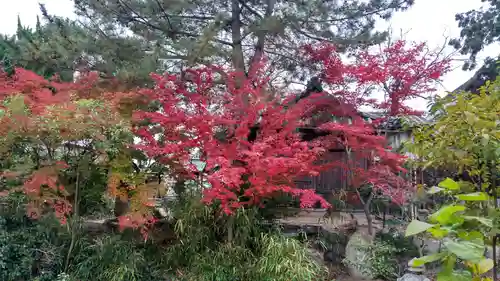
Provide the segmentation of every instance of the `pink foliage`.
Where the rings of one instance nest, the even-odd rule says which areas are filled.
[[[143,140],[137,147],[151,156],[160,157],[166,162],[180,164],[193,174],[199,170],[188,162],[194,149],[199,149],[201,160],[208,164],[203,172],[211,185],[203,191],[206,204],[219,203],[224,213],[231,214],[235,209],[255,205],[259,206],[265,198],[271,198],[279,192],[285,192],[300,198],[301,207],[310,207],[318,202],[326,208],[329,204],[312,191],[297,188],[294,183],[299,176],[316,175],[329,167],[343,167],[352,173],[354,186],[370,184],[399,203],[404,202],[405,192],[410,186],[398,175],[406,171],[401,167],[405,157],[388,150],[384,137],[376,135],[373,125],[365,122],[356,111],[360,106],[367,105],[388,110],[389,116],[412,112],[402,102],[433,90],[432,83],[449,69],[447,61],[432,61],[422,54],[425,45],[415,45],[407,49],[404,41],[398,41],[380,54],[360,53],[357,61],[351,64],[344,63],[331,45],[307,46],[305,50],[311,61],[319,63],[322,68],[322,77],[330,91],[313,94],[295,104],[292,96],[282,99],[268,93],[267,80],[262,73],[253,73],[245,77],[238,73],[228,72],[220,68],[210,67],[188,70],[190,81],[183,81],[181,76],[168,74],[163,76],[155,75],[156,87],[150,90],[144,90],[142,94],[160,102],[163,109],[157,112],[136,111],[135,118],[150,120],[154,125],[137,128],[137,134]],[[316,131],[328,131],[328,135],[305,141],[298,129],[307,126],[309,120],[318,110],[345,119],[339,122],[327,121],[317,126]],[[337,163],[319,164],[329,149],[347,148],[354,152],[355,158],[349,163]],[[359,91],[375,85],[393,87],[385,101],[379,102],[370,98],[365,91]],[[355,163],[361,159],[369,161],[369,168],[358,168]],[[226,85],[215,83],[220,77],[224,77]],[[163,135],[164,141],[157,141],[156,134]]]
[[[339,55],[330,44],[320,44],[312,46],[305,46],[304,51],[305,55],[309,57],[312,62],[320,64],[324,80],[330,85],[334,93],[347,102],[358,108],[364,105],[369,105],[385,111],[391,116],[396,116],[402,114],[420,114],[407,106],[405,102],[415,98],[426,97],[436,91],[435,87],[443,75],[450,71],[450,59],[443,56],[438,52],[429,51],[425,43],[410,43],[400,40],[376,52],[365,50],[354,55],[355,59],[353,63],[343,63]],[[380,101],[373,100],[370,96],[375,90],[384,93],[384,98]]]

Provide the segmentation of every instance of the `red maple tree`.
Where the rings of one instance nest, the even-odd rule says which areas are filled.
[[[304,55],[308,56],[311,62],[319,64],[323,78],[329,85],[333,93],[346,102],[357,108],[366,105],[383,111],[389,116],[394,116],[408,114],[422,114],[413,110],[404,103],[415,98],[427,98],[436,92],[436,85],[440,82],[443,75],[450,71],[450,57],[445,55],[440,51],[431,51],[425,43],[411,43],[403,40],[399,40],[375,51],[369,49],[353,54],[354,61],[347,63],[342,61],[334,46],[330,44],[309,45],[304,47]],[[376,92],[383,93],[383,98],[378,100],[371,98]]]
[[[5,159],[9,159],[12,148],[23,147],[26,151],[20,157],[37,159],[34,167],[17,170],[3,170],[0,176],[4,177],[22,179],[23,186],[3,191],[3,195],[13,191],[23,191],[28,198],[27,212],[30,217],[37,218],[51,208],[56,216],[63,224],[75,209],[73,205],[75,200],[62,183],[61,172],[69,167],[63,160],[65,154],[77,163],[82,153],[67,153],[67,144],[76,144],[80,142],[91,143],[85,150],[91,150],[96,159],[109,159],[106,150],[101,148],[117,141],[113,139],[112,130],[119,132],[130,132],[131,126],[130,120],[124,119],[121,111],[126,110],[130,111],[140,101],[134,93],[106,92],[109,88],[103,88],[96,73],[88,73],[73,83],[60,82],[56,77],[48,80],[28,70],[17,68],[14,75],[0,72],[0,98],[2,114],[0,116],[0,131],[1,139],[0,152]],[[134,208],[140,215],[134,214],[133,219],[120,219],[133,224],[141,217],[141,223],[147,222],[149,218],[145,209],[150,209],[147,201],[149,197],[144,191],[144,185],[125,184],[118,189],[113,182],[119,173],[114,172],[113,163],[102,162],[97,164],[105,166],[111,170],[109,177],[109,193],[114,196],[119,196],[133,189],[140,199],[133,198]],[[131,165],[131,160],[125,164]],[[78,171],[78,166],[72,169]],[[125,150],[127,144],[122,145]]]
[[[190,162],[193,150],[199,150],[201,160],[208,163],[204,171],[210,184],[209,188],[204,189],[204,201],[208,203],[219,203],[224,212],[230,214],[238,208],[256,205],[280,192],[289,193],[300,198],[301,207],[311,207],[318,201],[323,206],[329,206],[327,202],[312,191],[297,188],[294,183],[299,176],[316,175],[325,169],[336,167],[348,170],[352,177],[352,185],[371,184],[398,202],[403,202],[408,184],[396,174],[404,171],[402,165],[404,157],[388,150],[384,137],[376,135],[373,125],[365,122],[356,111],[362,104],[387,109],[391,115],[411,112],[402,102],[418,95],[432,90],[431,83],[448,70],[446,60],[430,62],[423,54],[423,43],[407,49],[404,41],[398,41],[383,51],[384,59],[378,54],[360,53],[355,63],[343,63],[332,45],[305,46],[305,54],[321,66],[323,79],[327,84],[328,92],[312,94],[294,103],[295,96],[280,98],[268,93],[267,80],[262,73],[257,72],[244,75],[213,67],[191,69],[183,76],[167,74],[154,76],[157,85],[154,89],[146,90],[142,93],[161,103],[162,110],[155,112],[136,112],[136,118],[150,120],[154,125],[137,128],[137,134],[143,141],[137,147],[151,156],[183,165],[192,173],[200,172]],[[340,148],[352,151],[352,159],[346,162],[335,161],[325,164],[318,164],[328,151]],[[307,140],[300,129],[309,126],[320,111],[338,117],[336,122],[331,119],[315,125],[315,137]],[[359,92],[374,85],[394,87],[386,101],[381,102],[370,98],[369,91]],[[360,161],[368,161],[368,168],[357,165]],[[218,84],[222,76],[226,85]],[[164,141],[158,141],[160,135]],[[400,83],[397,88],[393,83]]]
[[[308,46],[304,49],[313,62],[319,63],[327,91],[312,93],[297,99],[295,95],[282,96],[269,92],[268,79],[259,70],[265,67],[254,67],[255,72],[244,75],[215,67],[191,69],[182,74],[152,75],[157,85],[152,89],[141,89],[138,96],[160,102],[160,110],[154,112],[135,110],[135,120],[150,121],[147,126],[137,126],[135,132],[142,142],[135,147],[158,160],[181,169],[191,175],[201,172],[190,161],[195,151],[206,164],[202,172],[211,186],[203,189],[206,204],[217,203],[225,214],[232,214],[238,208],[261,205],[265,199],[284,192],[300,198],[301,207],[310,207],[319,202],[325,208],[330,204],[312,190],[298,188],[294,182],[301,176],[313,176],[327,169],[337,167],[346,170],[351,185],[357,187],[368,184],[388,195],[396,202],[402,202],[409,186],[398,174],[405,171],[402,167],[404,157],[389,150],[385,138],[376,134],[375,128],[358,114],[358,109],[364,105],[385,109],[392,115],[411,112],[403,103],[411,98],[431,90],[432,83],[448,70],[446,60],[434,62],[431,67],[428,60],[422,58],[422,44],[406,50],[404,42],[399,42],[384,51],[386,60],[375,54],[361,52],[354,63],[344,63],[331,45]],[[2,77],[0,91],[2,99],[21,93],[39,122],[20,114],[14,122],[12,116],[3,116],[0,128],[5,131],[14,128],[20,132],[36,135],[40,131],[44,115],[53,104],[70,104],[76,95],[82,98],[101,93],[90,80],[68,83],[49,82],[29,72],[17,70],[15,79]],[[330,150],[350,151],[348,161],[323,161]],[[372,99],[370,88],[376,86],[393,89],[383,102]],[[35,175],[25,183],[25,193],[35,194],[42,178]],[[132,215],[127,219],[121,218],[123,224],[137,225],[148,220],[142,216],[139,220]],[[123,99],[104,94],[112,107],[121,106]],[[44,185],[59,191],[63,190],[51,177]],[[71,208],[62,208],[54,202],[53,206],[67,213]],[[136,97],[133,92],[123,96]],[[369,165],[359,165],[362,161]]]

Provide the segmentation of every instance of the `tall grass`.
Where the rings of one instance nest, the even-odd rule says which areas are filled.
[[[125,281],[159,280],[163,280],[167,269],[162,267],[163,259],[161,252],[152,250],[154,246],[146,244],[138,245],[133,242],[118,235],[108,235],[94,239],[85,239],[81,240],[75,253],[76,254],[69,271],[71,276],[79,280]]]
[[[321,280],[326,274],[326,270],[312,260],[308,254],[306,246],[295,239],[285,237],[275,230],[266,229],[261,225],[262,220],[257,209],[240,210],[236,214],[232,225],[235,238],[231,241],[226,240],[228,224],[224,217],[218,216],[214,209],[203,205],[196,199],[185,203],[179,207],[175,215],[178,219],[175,230],[179,238],[178,243],[167,248],[167,256],[172,268],[176,268],[178,279],[185,281],[233,281],[237,280],[244,281],[309,281]]]

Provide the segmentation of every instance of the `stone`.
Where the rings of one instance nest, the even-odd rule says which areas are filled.
[[[423,275],[420,275],[412,273],[407,273],[402,276],[403,277],[397,278],[397,281],[430,281],[430,279]]]
[[[313,261],[319,265],[323,265],[324,264],[323,255],[318,251],[314,249],[308,248],[307,247],[307,252],[309,256]]]
[[[360,231],[356,231],[350,238],[347,244],[346,249],[346,257],[344,260],[344,264],[346,265],[351,276],[355,278],[366,279],[372,279],[375,277],[372,271],[372,266],[370,258],[369,260],[370,255],[368,253],[369,248],[374,242],[373,236],[368,235]]]
[[[487,246],[486,252],[485,255],[488,259],[489,258],[493,259],[493,247],[491,246]],[[500,257],[500,246],[497,245],[496,250],[496,259],[499,259]]]
[[[343,259],[346,257],[346,246],[349,238],[344,233],[340,232],[322,231],[323,238],[324,244],[326,247],[324,254],[324,260],[329,263],[336,264],[341,264]]]

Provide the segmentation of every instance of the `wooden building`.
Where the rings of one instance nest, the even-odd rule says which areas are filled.
[[[349,178],[346,169],[341,167],[335,167],[322,172],[318,176],[310,177],[302,177],[295,181],[299,188],[309,189],[313,189],[319,194],[323,196],[330,201],[339,195],[339,193],[343,193],[344,197],[351,197]],[[385,136],[388,142],[393,151],[405,152],[400,150],[405,142],[411,140],[413,127],[425,124],[429,122],[426,118],[419,116],[403,116],[401,117],[390,117],[380,125],[376,127],[377,134]],[[347,163],[347,155],[346,151],[342,149],[329,151],[323,161],[327,162],[331,161],[334,162]],[[371,123],[377,119],[383,118],[382,114],[375,112],[357,112],[366,122]],[[371,160],[361,158],[356,160],[356,166],[360,168],[368,169]],[[416,175],[412,175],[412,180],[416,181]],[[325,120],[325,116],[321,119]],[[335,120],[335,117],[331,116]]]

